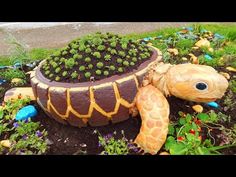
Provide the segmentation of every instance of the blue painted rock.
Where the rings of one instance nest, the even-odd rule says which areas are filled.
[[[214,36],[215,38],[220,39],[224,39],[224,36],[221,35],[217,33],[215,33]]]
[[[204,54],[204,58],[208,60],[212,60],[212,57],[211,56],[206,54],[205,56]]]
[[[7,81],[5,80],[0,79],[0,85],[1,85]]]
[[[206,104],[211,107],[218,108],[220,106],[215,102],[210,102]]]
[[[31,118],[37,115],[37,111],[34,106],[30,105],[26,106],[20,109],[17,113],[15,118],[18,122],[20,120],[25,120],[29,118]]]

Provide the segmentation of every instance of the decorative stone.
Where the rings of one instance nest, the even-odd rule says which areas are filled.
[[[11,81],[12,84],[17,84],[22,82],[24,81],[20,78],[13,78]]]
[[[174,48],[170,48],[166,50],[171,54],[176,55],[178,55],[178,50]]]
[[[31,100],[36,100],[36,99],[33,93],[32,87],[20,87],[18,88],[13,88],[9,90],[5,93],[4,99],[5,103],[7,100],[14,99],[18,99],[19,94],[21,94],[22,99],[23,98],[30,97]]]
[[[6,82],[6,80],[0,79],[0,85],[1,85]]]
[[[204,39],[201,39],[194,45],[201,48],[202,47],[208,47],[209,48],[210,47],[210,43],[207,39],[203,38]]]
[[[201,113],[203,111],[203,107],[200,105],[195,105],[191,107],[194,108],[192,109],[198,113]]]
[[[236,72],[236,68],[230,67],[226,67],[227,70],[232,72]]]
[[[29,105],[27,106],[26,106],[20,109],[17,113],[15,117],[15,118],[17,121],[21,120],[25,120],[29,118],[35,117],[37,115],[37,111],[34,106],[30,105]]]
[[[11,143],[10,140],[4,140],[0,141],[0,143],[3,147],[10,148],[11,147]]]
[[[189,60],[185,57],[180,58],[184,61],[185,61]]]
[[[210,55],[206,54],[205,56],[204,54],[204,58],[207,60],[212,60],[212,57]]]
[[[162,152],[158,155],[171,155],[167,152]]]
[[[199,60],[198,59],[194,54],[190,53],[189,56],[191,57],[190,60],[191,60],[193,64],[199,64]]]
[[[228,73],[224,72],[219,72],[219,74],[223,75],[225,78],[229,80],[230,79],[230,75]]]
[[[215,102],[210,102],[206,104],[211,107],[218,108],[220,106]]]
[[[195,46],[191,48],[195,50],[199,49],[199,47]]]

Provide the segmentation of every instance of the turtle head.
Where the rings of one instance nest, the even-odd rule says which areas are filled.
[[[166,82],[168,90],[170,94],[183,99],[196,102],[211,102],[222,97],[228,87],[228,82],[226,78],[220,74],[213,68],[209,66],[202,65],[188,64],[178,64],[180,65],[175,65],[169,69],[168,73],[166,73],[166,77],[167,81]]]

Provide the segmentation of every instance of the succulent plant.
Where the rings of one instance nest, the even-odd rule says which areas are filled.
[[[118,72],[122,73],[124,71],[122,67],[119,67],[118,70]]]
[[[65,61],[65,67],[68,69],[72,69],[75,64],[75,62],[74,58],[71,58]]]
[[[96,66],[97,66],[97,68],[101,69],[104,65],[102,62],[98,62]]]
[[[125,52],[124,51],[120,51],[118,52],[119,56],[124,57],[125,57]]]
[[[128,65],[129,67],[129,62],[128,61],[124,61],[123,64],[123,65],[127,67]]]
[[[134,62],[130,62],[130,66],[134,66],[136,64]]]
[[[51,73],[49,76],[51,78],[55,75]]]
[[[137,62],[137,58],[135,57],[133,57],[132,60],[134,63]]]
[[[63,77],[67,76],[68,72],[66,71],[65,70],[62,74]]]
[[[63,51],[62,54],[63,55],[67,55],[69,53],[67,51]]]
[[[59,81],[60,79],[60,77],[58,76],[56,76],[55,81]]]
[[[91,53],[92,52],[91,48],[86,48],[85,51],[85,53]]]
[[[105,50],[105,46],[104,45],[100,45],[96,48],[100,51],[101,51]]]
[[[111,41],[110,46],[115,48],[117,44],[116,42],[112,42]]]
[[[55,73],[59,73],[61,70],[60,66],[59,68],[58,66],[55,71]]]
[[[104,58],[106,60],[104,61],[109,61],[111,59],[111,55],[107,54],[106,54]]]
[[[100,57],[101,59],[101,55],[100,52],[94,52],[93,55],[94,56],[99,59]]]
[[[48,75],[50,74],[50,71],[46,71],[45,74]]]
[[[76,54],[78,52],[74,49],[71,49],[70,52],[72,54]]]
[[[93,67],[93,64],[89,64],[88,67],[90,69],[94,68]]]
[[[113,71],[116,69],[114,65],[110,65],[112,66],[109,66],[109,69]]]
[[[113,55],[117,54],[117,51],[114,49],[113,49],[109,52]]]
[[[103,74],[102,73],[102,71],[100,70],[96,70],[96,74],[99,75]]]
[[[105,71],[102,73],[106,76],[110,75],[109,74],[109,71]]]
[[[117,63],[121,64],[123,61],[121,58],[117,58],[116,62],[117,60]]]
[[[86,69],[85,66],[80,66],[79,69],[79,71],[84,71]]]
[[[86,57],[85,60],[85,62],[89,63],[90,61],[91,63],[91,58],[90,57]]]
[[[71,75],[72,79],[74,79],[78,77],[78,74],[75,70]]]
[[[91,77],[91,73],[89,72],[87,72],[84,74],[86,78],[90,78]]]

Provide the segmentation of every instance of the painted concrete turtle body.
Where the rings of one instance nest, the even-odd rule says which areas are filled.
[[[113,76],[96,82],[73,84],[65,83],[51,82],[44,77],[40,71],[40,64],[31,74],[31,82],[34,94],[39,104],[49,116],[62,123],[80,127],[84,127],[88,125],[93,126],[100,126],[107,125],[111,122],[114,123],[124,121],[133,115],[134,116],[140,113],[142,121],[140,132],[135,139],[135,143],[145,151],[152,154],[156,154],[165,142],[168,133],[169,113],[169,105],[165,97],[172,95],[184,99],[199,102],[210,102],[222,97],[228,86],[227,80],[215,70],[208,66],[189,64],[172,65],[161,63],[161,54],[159,50],[155,50],[151,59],[140,65],[137,71],[119,76]]]

